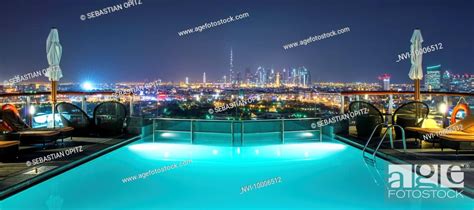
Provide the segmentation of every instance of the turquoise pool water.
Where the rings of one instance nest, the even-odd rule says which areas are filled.
[[[474,201],[468,197],[452,199],[396,199],[387,197],[387,161],[378,159],[376,168],[366,165],[361,156],[361,151],[352,147],[334,140],[323,142],[262,146],[240,147],[205,146],[199,145],[152,143],[140,140],[39,184],[4,200],[0,205],[0,210],[11,210],[15,209],[30,210],[109,209],[113,210],[128,209],[287,209],[470,209],[474,208]],[[267,182],[268,186],[252,185],[258,182],[273,179],[273,182]],[[243,193],[242,187],[250,185],[255,187]]]

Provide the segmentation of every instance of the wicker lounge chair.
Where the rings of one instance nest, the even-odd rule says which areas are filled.
[[[56,109],[60,115],[62,123],[66,126],[73,127],[75,130],[74,136],[110,136],[122,134],[124,131],[126,117],[126,108],[122,103],[110,101],[112,102],[104,102],[98,105],[94,110],[94,117],[90,118],[84,111],[75,105],[70,103],[62,102],[56,105]]]
[[[74,128],[73,136],[91,136],[95,134],[95,129],[93,121],[82,109],[75,105],[70,103],[63,102],[56,104],[56,110],[59,115],[64,126],[70,127]]]
[[[369,103],[361,101],[354,101],[349,106],[349,111],[352,112],[360,110],[365,108],[369,110],[367,115],[359,115],[355,117],[357,136],[359,138],[368,138],[371,134],[376,126],[381,123],[384,123],[384,119],[382,114],[376,107]],[[380,126],[374,134],[374,137],[379,137],[382,130],[382,126]]]
[[[392,117],[392,122],[394,125],[398,125],[405,129],[405,138],[413,138],[417,139],[419,136],[417,132],[406,130],[407,127],[416,127],[421,128],[423,122],[427,117],[429,113],[429,107],[425,103],[416,101],[412,102],[406,103],[400,106],[394,113]],[[400,139],[402,135],[400,129],[395,129],[395,134],[397,139]]]
[[[127,113],[126,108],[124,105],[118,102],[111,101],[109,102],[104,102],[98,105],[94,110],[94,123],[96,127],[97,131],[100,136],[107,136],[118,135],[123,133],[126,126]]]
[[[8,130],[13,131],[26,131],[30,130],[41,131],[56,131],[60,133],[60,134],[59,138],[62,139],[66,138],[71,137],[74,129],[72,127],[68,127],[46,128],[32,128],[22,120],[16,107],[10,104],[7,104],[2,107],[2,110],[3,120]]]

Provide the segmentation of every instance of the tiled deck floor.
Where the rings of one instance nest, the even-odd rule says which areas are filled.
[[[0,193],[15,185],[41,175],[46,172],[84,158],[117,144],[130,140],[134,136],[130,135],[124,135],[119,137],[109,138],[79,137],[74,137],[71,139],[64,139],[64,142],[58,140],[56,145],[52,144],[43,149],[42,145],[24,146],[20,146],[18,158],[0,163]],[[28,167],[26,163],[27,161],[31,161],[36,158],[45,156],[72,148],[77,147],[78,146],[82,146],[82,151],[47,162],[40,164]]]
[[[464,183],[466,190],[465,190],[469,196],[474,197],[474,151],[468,150],[459,151],[459,154],[456,154],[456,151],[448,148],[446,148],[442,152],[438,144],[432,145],[434,144],[423,141],[420,149],[419,141],[415,141],[415,139],[407,139],[407,152],[403,154],[403,146],[401,140],[394,140],[394,146],[395,150],[391,149],[389,141],[387,137],[381,147],[380,152],[393,157],[409,164],[460,164],[466,166],[463,168],[464,174]],[[353,146],[363,147],[367,141],[367,139],[361,139],[356,137],[356,132],[355,127],[351,126],[349,130],[349,135],[338,135],[340,140],[346,140],[357,143]],[[372,143],[369,147],[373,148],[375,147]],[[375,144],[379,141],[374,140]]]

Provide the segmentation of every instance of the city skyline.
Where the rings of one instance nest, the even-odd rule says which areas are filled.
[[[457,0],[457,5],[439,1],[409,1],[391,2],[381,5],[371,0],[364,1],[335,4],[317,1],[309,4],[275,1],[253,3],[249,1],[231,1],[232,6],[225,6],[220,10],[212,10],[206,7],[219,1],[192,2],[183,1],[187,3],[145,1],[137,7],[83,21],[79,15],[116,4],[122,1],[90,2],[76,1],[69,2],[51,1],[47,9],[45,4],[30,5],[21,1],[7,2],[0,9],[0,24],[9,30],[1,34],[0,67],[2,81],[18,75],[36,71],[48,67],[43,45],[51,27],[56,26],[64,49],[61,64],[64,75],[62,82],[81,82],[85,81],[104,82],[142,81],[158,79],[178,82],[189,76],[191,81],[200,80],[203,72],[207,72],[206,80],[216,81],[229,74],[229,50],[233,55],[233,72],[244,75],[248,68],[254,74],[259,66],[280,70],[292,67],[304,66],[310,71],[313,82],[377,82],[377,76],[384,73],[391,74],[393,83],[410,83],[408,76],[410,60],[396,62],[399,54],[409,51],[410,39],[413,29],[420,28],[425,40],[424,46],[443,42],[444,49],[423,55],[423,67],[442,64],[443,68],[457,74],[474,73],[474,65],[465,58],[474,56],[474,29],[468,26],[474,22],[474,16],[470,11],[474,2]],[[244,12],[250,13],[248,18],[182,37],[177,32],[212,21]],[[291,49],[283,49],[283,45],[315,35],[350,26],[351,32]],[[62,11],[61,14],[44,16],[41,11]],[[171,10],[186,13],[186,18],[170,12]],[[13,13],[13,8],[19,8],[26,12],[19,14]],[[419,17],[419,11],[426,13],[428,17]],[[283,10],[285,14],[282,18],[278,12]],[[48,81],[42,77],[37,81]]]

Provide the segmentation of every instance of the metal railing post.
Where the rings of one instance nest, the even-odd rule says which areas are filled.
[[[133,96],[135,95],[131,94],[130,96],[130,100],[129,107],[130,111],[129,116],[132,116],[134,113],[133,109],[133,105],[134,101],[132,100],[134,99]]]
[[[340,95],[341,99],[341,104],[340,113],[343,114],[344,114],[344,103],[345,105],[344,99],[344,95]]]
[[[388,114],[392,114],[393,112],[393,94],[390,94],[389,97],[389,101]]]
[[[26,118],[28,123],[32,128],[32,114],[29,112],[31,104],[31,98],[30,96],[26,96],[26,102],[24,110],[24,114],[26,115],[24,115]],[[54,110],[54,107],[53,108]]]
[[[322,132],[322,128],[323,130],[322,126],[318,128],[320,129],[319,130],[320,142],[322,142],[322,137],[323,139]],[[332,134],[331,135],[332,137]]]
[[[442,127],[445,128],[448,126],[449,126],[449,120],[447,118],[448,110],[445,111],[447,112],[442,113],[443,120],[442,121]],[[443,97],[443,102],[447,105],[445,106],[449,108],[449,103],[448,96],[446,95],[444,96]]]
[[[191,144],[193,144],[194,133],[193,124],[193,120],[190,120],[190,135],[191,139],[190,137],[191,141]]]
[[[233,147],[234,142],[233,144],[234,140],[234,120],[232,120],[231,123],[231,144]]]
[[[153,119],[153,142],[155,142],[155,135],[156,127],[155,123],[156,119]]]
[[[81,109],[87,113],[87,102],[86,97],[87,96],[83,95],[81,97]]]
[[[245,134],[244,127],[244,122],[242,119],[241,128],[241,142],[240,146],[243,146],[244,144],[244,132]]]
[[[282,119],[281,122],[281,143],[284,144],[284,133],[285,129],[284,124],[284,119]]]

